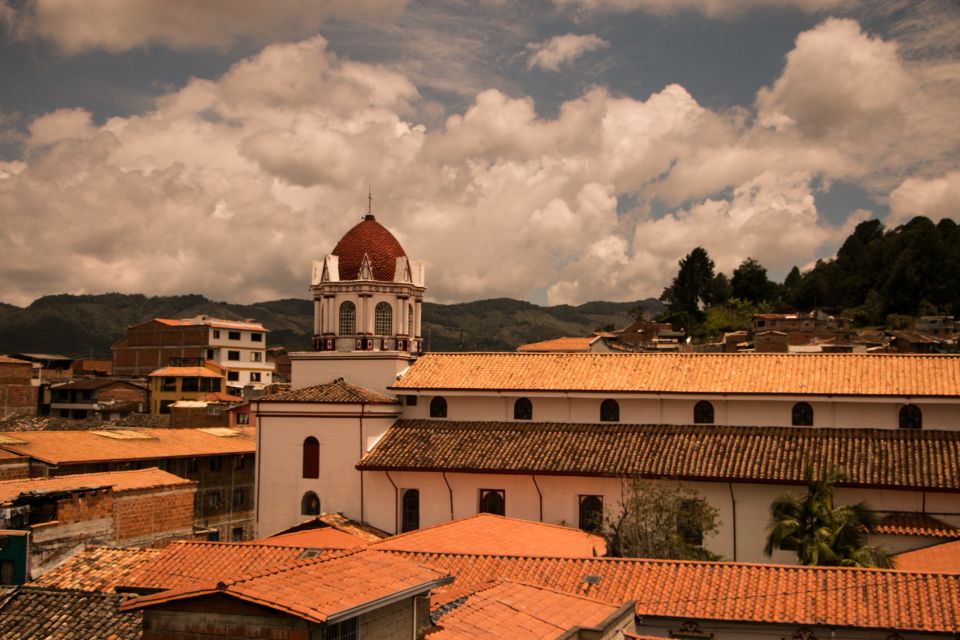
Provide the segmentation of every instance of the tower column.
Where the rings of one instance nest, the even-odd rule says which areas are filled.
[[[321,300],[315,298],[314,305],[314,329],[313,331],[314,335],[319,335],[323,333],[323,318],[324,308]]]
[[[414,315],[414,323],[413,332],[416,336],[410,336],[419,338],[421,334],[421,309],[422,301],[418,299],[415,300]]]

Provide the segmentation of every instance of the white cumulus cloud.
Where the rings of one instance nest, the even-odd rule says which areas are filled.
[[[566,34],[567,35],[556,36],[540,43],[530,43],[526,46],[531,52],[527,60],[528,69],[538,68],[551,71],[557,71],[562,66],[570,63],[588,52],[607,47],[609,43],[603,39],[593,34],[582,35]]]

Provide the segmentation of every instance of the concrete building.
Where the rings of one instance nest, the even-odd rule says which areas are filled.
[[[14,414],[33,415],[37,413],[38,400],[37,387],[33,381],[33,362],[5,356],[0,356],[0,401],[0,419]]]
[[[170,366],[153,371],[148,376],[150,383],[150,413],[154,415],[169,414],[171,405],[180,400],[221,400],[242,402],[242,397],[229,395],[226,391],[226,379],[225,372],[211,360],[200,366]]]
[[[93,418],[108,420],[120,419],[132,413],[143,413],[149,410],[147,389],[137,384],[121,380],[102,378],[88,378],[53,384],[50,389],[50,414],[66,418],[81,419]]]

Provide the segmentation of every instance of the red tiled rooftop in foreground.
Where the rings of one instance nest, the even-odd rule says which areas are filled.
[[[926,514],[901,512],[903,513],[891,513],[881,518],[876,527],[877,534],[917,536],[943,538],[960,538],[960,528],[954,526]]]
[[[589,352],[591,343],[598,337],[594,336],[589,336],[585,337],[563,337],[539,342],[520,345],[517,349],[518,352]]]
[[[131,573],[160,556],[164,552],[159,549],[89,547],[31,582],[32,585],[59,589],[113,592],[117,586],[127,584]]]
[[[421,551],[441,553],[513,555],[521,556],[536,555],[559,557],[589,557],[606,555],[606,546],[603,538],[578,529],[488,514],[479,514],[473,516],[398,535],[374,544],[372,548],[388,550]]]
[[[330,527],[318,528],[280,534],[261,540],[249,542],[243,544],[268,545],[316,549],[352,549],[367,546],[370,541],[359,536]]]
[[[258,398],[256,402],[310,402],[348,404],[399,404],[395,398],[381,394],[367,388],[347,382],[341,378],[328,383],[276,393]]]
[[[468,595],[465,601],[453,607],[435,621],[440,630],[428,633],[429,640],[483,640],[491,638],[522,638],[526,640],[554,640],[569,630],[577,627],[594,628],[599,626],[617,613],[624,611],[621,606],[536,586],[506,581],[501,581],[481,588]]]
[[[440,390],[614,392],[637,393],[758,394],[796,395],[950,397],[960,395],[960,355],[844,354],[782,354],[768,353],[729,354],[645,353],[617,354],[593,353],[428,353],[420,357],[390,389],[402,392],[409,390],[436,391]]]
[[[157,468],[110,472],[68,475],[44,478],[31,478],[0,481],[0,503],[12,500],[24,493],[32,492],[38,493],[112,487],[113,491],[123,491],[194,484],[193,482]]]
[[[384,604],[391,600],[422,593],[451,581],[445,574],[399,557],[368,551],[361,551],[323,558],[313,558],[272,572],[216,583],[206,583],[141,597],[123,605],[122,611],[215,593],[223,594],[288,613],[307,620],[332,623],[355,615],[359,607],[376,602]]]
[[[894,558],[898,569],[906,571],[927,572],[942,572],[960,574],[960,540],[958,540],[897,554]]]
[[[960,575],[846,568],[809,567],[725,562],[703,562],[601,558],[580,559],[564,558],[487,556],[401,552],[383,552],[396,554],[454,576],[454,584],[434,593],[432,605],[435,609],[466,595],[494,578],[538,585],[607,602],[636,601],[636,615],[707,620],[795,624],[842,627],[947,632],[960,631]],[[599,582],[593,586],[584,582],[587,575],[599,576]]]

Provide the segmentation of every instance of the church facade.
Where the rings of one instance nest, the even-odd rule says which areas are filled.
[[[762,554],[770,503],[785,491],[802,491],[804,465],[838,469],[843,476],[837,495],[840,502],[866,501],[890,523],[878,541],[898,551],[960,536],[960,358],[950,356],[827,354],[535,353],[421,354],[420,308],[425,290],[423,264],[410,261],[393,235],[368,214],[314,268],[315,352],[293,354],[293,390],[258,400],[258,535],[265,536],[322,512],[338,511],[389,532],[400,532],[484,512],[584,528],[615,512],[629,478],[677,479],[698,490],[720,513],[721,531],[702,540],[706,549],[735,561],[770,561]],[[790,562],[787,553],[773,560]]]

